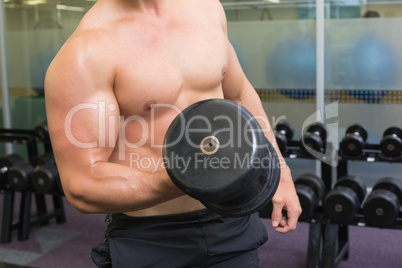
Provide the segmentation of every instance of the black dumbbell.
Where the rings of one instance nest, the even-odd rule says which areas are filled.
[[[275,128],[276,132],[275,133],[275,137],[279,148],[281,152],[284,152],[285,151],[289,140],[291,140],[294,134],[294,129],[292,125],[290,123],[286,122],[281,122],[277,124]]]
[[[315,151],[319,152],[321,153],[325,151],[325,145],[327,137],[327,130],[325,124],[318,122],[308,125],[307,129],[302,138],[302,148],[305,153],[308,153],[306,149],[308,149],[305,147],[308,147]]]
[[[368,225],[382,228],[387,227],[393,224],[397,218],[400,211],[401,204],[402,200],[402,182],[395,178],[389,177],[385,177],[387,178],[380,179],[374,186],[372,191],[365,201],[363,208],[365,219]]]
[[[326,190],[325,185],[321,178],[313,174],[303,174],[295,180],[295,186],[296,190],[302,209],[302,213],[299,218],[301,221],[310,219],[312,216],[319,202],[324,195]]]
[[[52,153],[46,152],[44,154],[37,156],[33,157],[29,162],[24,162],[13,166],[7,173],[7,178],[9,187],[13,190],[22,192],[27,191],[31,189],[31,176],[34,171],[36,167],[49,163],[54,163],[54,157],[52,157]]]
[[[367,131],[362,125],[358,124],[354,124],[354,125],[348,127],[346,131],[346,135],[343,138],[340,144],[340,149],[341,151],[344,155],[353,157],[360,156],[364,153],[363,152],[368,135]]]
[[[46,142],[50,141],[49,132],[48,128],[47,121],[45,121],[40,123],[35,127],[34,131],[37,137],[42,141]]]
[[[30,176],[35,168],[28,162],[24,162],[14,166],[8,171],[7,176],[8,184],[11,189],[15,191],[17,191],[24,192],[29,190],[30,188]]]
[[[31,182],[34,192],[41,194],[62,194],[63,192],[61,188],[61,184],[59,174],[57,167],[55,163],[48,163],[35,168],[35,169],[31,176]]]
[[[8,183],[7,182],[6,174],[10,168],[25,161],[24,158],[17,154],[11,154],[0,158],[0,189],[5,189]]]
[[[347,175],[348,176],[341,177],[336,183],[333,189],[328,193],[324,199],[323,204],[323,212],[327,219],[329,219],[331,223],[344,224],[348,223],[353,220],[364,199],[366,195],[366,186],[363,180],[355,176]]]
[[[35,156],[30,159],[30,162],[33,167],[36,167],[44,165],[49,163],[53,163],[54,165],[55,161],[54,154],[50,152],[46,152],[40,155]]]
[[[402,146],[402,129],[398,127],[391,127],[387,129],[386,129],[383,135],[383,137],[380,143],[380,145],[381,151],[384,156],[389,158],[393,158],[401,156]]]

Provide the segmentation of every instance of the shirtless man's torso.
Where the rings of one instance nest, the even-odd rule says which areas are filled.
[[[122,212],[129,216],[144,216],[173,214],[198,210],[205,208],[201,203],[178,190],[171,181],[161,163],[163,139],[169,124],[180,111],[197,101],[213,98],[224,98],[240,103],[255,115],[267,118],[258,96],[241,69],[234,51],[227,37],[226,20],[224,11],[219,0],[98,0],[84,17],[77,29],[61,49],[49,68],[45,83],[46,106],[50,133],[57,163],[66,197],[75,208],[84,213],[113,213]],[[300,209],[289,170],[284,163],[281,182],[274,203],[280,205],[275,209],[278,220],[276,226],[286,232],[295,228]],[[280,218],[283,206],[290,210],[291,227]],[[267,138],[277,147],[267,119],[265,125]]]

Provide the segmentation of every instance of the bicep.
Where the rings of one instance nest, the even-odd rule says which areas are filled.
[[[89,55],[72,54],[76,50],[67,48],[59,54],[49,68],[45,82],[45,93],[47,117],[51,140],[61,177],[68,177],[70,181],[78,177],[76,173],[80,172],[84,173],[89,172],[91,168],[96,162],[108,160],[113,150],[114,143],[112,141],[117,132],[117,126],[111,126],[107,119],[111,117],[120,117],[116,99],[114,95],[112,85],[108,78],[109,69],[103,69],[85,58]]]

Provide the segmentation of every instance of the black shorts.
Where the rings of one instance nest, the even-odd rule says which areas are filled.
[[[104,242],[91,250],[91,258],[98,267],[112,267],[116,268],[147,267],[177,268],[186,267],[226,267],[231,268],[260,267],[257,249],[267,241],[268,237],[266,229],[257,214],[239,218],[221,216],[206,209],[194,212],[163,216],[141,217],[130,217],[123,214],[111,214],[106,217],[106,238]]]

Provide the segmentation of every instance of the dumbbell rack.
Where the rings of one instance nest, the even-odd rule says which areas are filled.
[[[3,202],[1,234],[1,243],[10,243],[12,231],[16,229],[18,230],[18,241],[26,241],[29,237],[29,231],[31,227],[39,225],[47,225],[50,219],[55,217],[57,223],[65,223],[65,216],[63,204],[61,196],[53,195],[53,201],[54,211],[47,211],[45,196],[43,194],[32,193],[32,191],[26,191],[21,193],[20,207],[18,220],[13,223],[13,217],[15,198],[15,192],[11,189],[7,188],[3,190],[4,197]],[[0,129],[0,142],[5,143],[16,143],[26,145],[29,160],[30,159],[39,154],[35,131],[15,129]],[[31,215],[31,201],[34,194],[36,206],[36,215]],[[44,142],[45,151],[48,151],[50,148],[48,144]]]
[[[308,221],[309,225],[310,225],[309,230],[308,246],[307,259],[307,267],[315,268],[316,267],[320,267],[324,248],[323,243],[323,238],[328,231],[326,227],[323,223],[323,218],[322,207],[318,206],[312,216]],[[293,140],[289,140],[285,151],[281,153],[284,158],[295,159],[307,159],[316,160],[315,158],[301,149],[303,145],[300,141]],[[321,160],[321,177],[324,183],[327,190],[331,188],[332,184],[332,167]],[[324,157],[330,157],[330,153],[332,152],[332,144],[328,143],[326,145]]]
[[[325,227],[323,255],[322,258],[322,267],[336,267],[341,260],[345,260],[348,258],[349,248],[349,225],[362,226],[366,226],[366,223],[364,219],[363,209],[359,208],[352,222],[348,223],[347,225],[335,224],[329,222],[328,220],[324,219]],[[402,163],[402,157],[394,158],[388,158],[382,155],[380,145],[376,144],[365,144],[363,155],[355,157],[346,156],[339,151],[339,160],[337,168],[337,179],[338,179],[348,174],[348,162],[353,161],[357,161],[370,163],[374,162],[395,163]],[[388,229],[402,229],[402,213],[400,211],[397,219],[392,226],[386,227]]]

